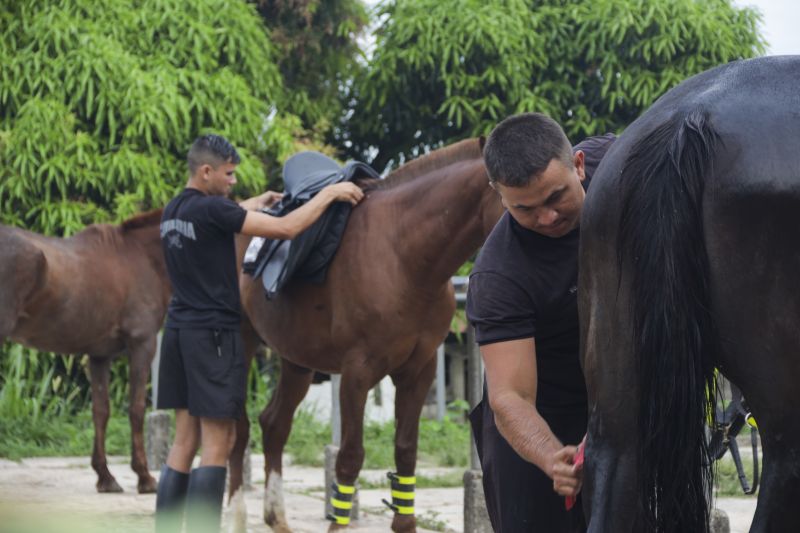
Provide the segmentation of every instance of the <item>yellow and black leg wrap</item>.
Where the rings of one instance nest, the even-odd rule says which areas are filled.
[[[416,480],[415,476],[400,476],[390,471],[387,475],[391,482],[391,491],[392,501],[390,504],[385,498],[382,502],[396,513],[400,515],[414,515],[414,495]]]
[[[349,525],[351,518],[351,512],[353,505],[353,501],[356,489],[352,486],[341,485],[335,482],[332,485],[333,492],[331,498],[333,513],[328,515],[327,519],[339,525]]]

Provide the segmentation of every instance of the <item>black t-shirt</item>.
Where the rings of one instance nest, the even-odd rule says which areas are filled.
[[[161,223],[161,239],[167,267],[173,290],[173,296],[168,309],[166,326],[178,328],[201,328],[236,329],[240,325],[241,307],[236,266],[234,235],[241,230],[246,214],[245,210],[230,199],[220,196],[207,195],[196,189],[186,188],[165,207]]]
[[[585,412],[587,403],[585,385],[579,362],[579,332],[577,306],[577,282],[579,229],[559,238],[548,237],[521,227],[507,211],[492,231],[476,261],[470,278],[467,301],[467,316],[475,328],[477,342],[482,345],[531,337],[535,338],[538,377],[536,405],[542,414]],[[573,148],[585,152],[585,179],[582,186],[587,187],[601,159],[616,137],[608,133],[604,136],[590,137]]]

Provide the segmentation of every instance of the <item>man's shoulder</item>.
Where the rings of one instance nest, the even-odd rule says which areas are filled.
[[[574,150],[582,150],[586,151],[588,149],[593,151],[596,150],[606,150],[616,141],[617,137],[614,133],[609,132],[602,135],[589,136],[582,140],[581,142],[574,146]]]
[[[509,256],[514,254],[515,247],[509,242],[513,240],[513,233],[509,213],[505,212],[492,230],[482,246],[481,251],[476,259],[473,269],[473,273],[479,272],[496,270],[496,266],[506,264]]]

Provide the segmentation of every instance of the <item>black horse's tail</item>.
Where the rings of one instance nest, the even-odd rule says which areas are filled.
[[[620,272],[630,282],[634,356],[638,369],[640,398],[638,424],[637,461],[640,502],[653,530],[658,533],[686,532],[701,533],[708,531],[710,498],[713,478],[712,463],[705,435],[706,418],[713,395],[713,365],[716,337],[709,307],[709,264],[704,240],[702,206],[704,184],[719,138],[703,109],[696,109],[672,119],[643,138],[632,149],[621,174],[622,202],[618,248]]]

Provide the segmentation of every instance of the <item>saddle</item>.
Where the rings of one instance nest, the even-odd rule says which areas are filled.
[[[257,279],[260,275],[268,299],[273,298],[288,281],[295,278],[320,284],[324,281],[328,266],[339,246],[352,206],[345,202],[336,202],[309,228],[292,240],[280,240],[257,237],[253,238],[245,254],[243,271]],[[305,204],[327,185],[359,178],[381,179],[379,174],[366,164],[358,161],[351,161],[342,166],[332,159],[318,152],[307,151],[296,154],[287,160],[283,168],[284,194],[282,201],[263,211],[273,216],[283,216]]]

